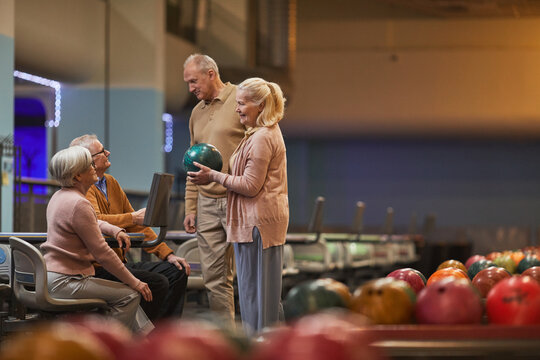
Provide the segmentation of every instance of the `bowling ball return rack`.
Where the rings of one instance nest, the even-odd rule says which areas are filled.
[[[375,274],[389,272],[393,267],[410,264],[419,260],[416,250],[416,243],[424,240],[415,235],[354,234],[346,233],[295,233],[287,235],[287,244],[291,246],[294,254],[294,265],[302,273],[320,274],[336,272],[366,271]]]
[[[373,341],[372,346],[380,349],[391,359],[503,359],[540,359],[540,325],[506,325],[479,324],[475,325],[375,325],[357,330],[368,332]]]

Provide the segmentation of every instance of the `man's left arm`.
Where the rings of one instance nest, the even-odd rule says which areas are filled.
[[[150,241],[156,239],[157,237],[156,233],[150,227],[142,226],[142,219],[139,224],[136,223],[137,213],[144,219],[144,210],[135,211],[120,184],[113,177],[108,177],[107,180],[108,186],[107,186],[109,201],[112,206],[115,201],[117,205],[112,207],[115,209],[120,209],[121,214],[104,215],[104,217],[111,217],[111,220],[124,219],[122,220],[128,223],[123,227],[128,233],[143,233],[145,236],[144,241]],[[174,253],[164,242],[151,248],[143,248],[148,253],[156,255],[161,260],[166,261],[169,256]],[[113,225],[121,226],[112,222]],[[109,221],[105,218],[101,220]],[[99,213],[97,218],[100,218]]]
[[[92,205],[99,220],[105,221],[113,225],[117,226],[121,228],[126,228],[133,225],[131,213],[110,214],[104,204],[106,201],[104,197],[98,189],[94,186],[92,186],[87,193],[86,197]]]

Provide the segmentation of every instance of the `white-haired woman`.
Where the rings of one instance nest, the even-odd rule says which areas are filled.
[[[196,184],[204,184],[213,181],[221,184],[228,189],[227,216],[228,241],[234,242],[238,281],[240,308],[244,328],[249,335],[255,334],[264,328],[278,321],[281,313],[282,257],[289,217],[286,163],[286,150],[283,138],[278,122],[283,118],[285,101],[282,91],[278,85],[260,78],[250,78],[238,85],[236,98],[237,104],[236,110],[247,129],[245,136],[231,157],[230,174],[225,174],[197,164],[202,169],[197,172],[188,172],[188,179]]]
[[[123,229],[98,219],[91,204],[85,197],[86,192],[98,180],[90,152],[81,146],[74,146],[60,151],[54,155],[49,164],[49,172],[62,186],[51,198],[47,207],[47,241],[41,245],[48,271],[48,286],[51,293],[60,298],[101,298],[109,304],[108,314],[116,318],[135,331],[149,331],[153,326],[139,306],[140,299],[139,292],[146,300],[151,301],[152,295],[147,284],[140,281],[130,273],[106,242],[102,234],[113,236],[119,243],[129,247],[129,237]],[[121,280],[124,284],[94,277],[94,260],[98,262]]]

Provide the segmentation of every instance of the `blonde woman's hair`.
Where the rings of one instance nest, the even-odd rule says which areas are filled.
[[[89,150],[84,147],[76,145],[78,146],[71,146],[56,153],[52,158],[49,164],[49,171],[52,177],[59,182],[62,187],[73,187],[73,180],[75,176],[87,170],[92,165],[92,159]]]
[[[281,121],[284,115],[284,108],[286,100],[280,87],[278,84],[264,80],[264,79],[255,77],[244,80],[241,84],[238,85],[238,90],[243,92],[247,100],[252,102],[257,105],[264,104],[264,108],[257,118],[256,123],[257,127],[269,127],[274,125]]]

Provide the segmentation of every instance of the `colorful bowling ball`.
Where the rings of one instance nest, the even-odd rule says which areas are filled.
[[[507,270],[501,267],[490,267],[479,271],[472,281],[473,286],[475,286],[479,292],[482,298],[486,298],[489,291],[495,284],[503,279],[510,277],[511,275]]]
[[[401,268],[403,269],[398,269],[391,272],[386,277],[402,280],[408,283],[417,295],[420,290],[424,288],[426,283],[426,280],[423,274],[417,270],[410,268]]]
[[[78,332],[88,332],[95,337],[106,347],[111,351],[116,358],[118,358],[129,344],[132,339],[132,332],[120,322],[114,318],[95,315],[71,315],[61,319],[70,324],[81,327],[76,330]]]
[[[457,278],[462,278],[468,280],[469,280],[468,276],[467,275],[464,271],[457,268],[449,267],[445,268],[443,268],[435,271],[428,279],[426,285],[427,286],[442,279],[450,277]]]
[[[540,266],[534,266],[525,270],[521,275],[524,276],[529,276],[533,278],[539,282],[540,284]]]
[[[499,256],[492,260],[495,265],[503,268],[507,270],[510,274],[515,274],[517,270],[517,266],[515,262],[509,254],[504,254],[500,256]]]
[[[480,260],[470,265],[468,269],[467,274],[469,277],[469,279],[473,279],[479,271],[492,266],[497,266],[491,261],[486,259],[484,260]]]
[[[472,256],[468,258],[465,264],[465,266],[467,269],[468,270],[472,264],[480,260],[484,260],[486,259],[485,256],[477,254],[476,255],[472,255]]]
[[[263,340],[256,343],[251,360],[296,360],[300,359],[321,360],[381,360],[386,358],[379,349],[371,345],[375,340],[367,329],[364,317],[357,321],[358,314],[321,312],[316,314],[308,315],[300,319],[291,326],[282,327],[265,335]]]
[[[38,325],[28,329],[31,331],[25,331],[15,334],[4,342],[3,339],[0,354],[1,360],[113,360],[114,356],[99,340],[86,331],[81,331],[80,327],[66,323],[57,321],[52,323]]]
[[[328,289],[335,292],[340,295],[347,307],[349,307],[352,299],[352,295],[347,285],[337,280],[330,278],[323,278],[316,280],[316,283],[320,283]]]
[[[241,354],[241,357],[249,351],[251,347],[251,340],[242,328],[241,319],[236,319],[236,322],[231,322],[230,319],[225,316],[219,316],[213,312],[202,312],[189,318],[192,320],[207,322],[216,327],[231,345],[235,348],[237,352]]]
[[[352,310],[365,316],[370,319],[373,323],[380,324],[405,324],[413,322],[414,306],[416,299],[416,295],[414,291],[407,282],[389,277],[372,280],[358,287],[354,293],[351,308]]]
[[[514,276],[502,280],[495,284],[488,294],[486,300],[486,312],[490,323],[494,324],[517,325],[535,325],[540,324],[540,284],[535,280],[528,276]]]
[[[502,255],[502,252],[498,251],[494,251],[485,255],[486,259],[491,261],[496,258]]]
[[[437,270],[444,269],[442,268],[447,268],[451,267],[452,268],[456,268],[461,270],[466,273],[467,271],[467,269],[463,263],[457,260],[446,260],[438,266]]]
[[[540,260],[534,255],[527,255],[520,261],[517,268],[517,272],[521,274],[522,273],[527,269],[534,266],[540,266]]]
[[[524,252],[522,251],[514,251],[510,253],[510,257],[514,260],[517,268],[517,265],[519,265],[519,263],[525,256]]]
[[[345,301],[339,293],[332,289],[328,288],[324,282],[314,280],[312,281],[307,281],[292,288],[286,296],[283,304],[285,319],[288,321],[292,321],[302,316],[320,311],[324,309],[335,308],[346,308],[347,305]]]
[[[476,324],[481,322],[483,313],[483,307],[481,299],[477,291],[471,284],[469,280],[461,278],[448,277],[427,285],[418,295],[415,310],[415,314],[417,322],[423,324]]]
[[[536,256],[540,256],[540,246],[527,246],[523,248],[522,247],[522,252],[523,252],[525,256],[530,255]]]
[[[217,326],[209,322],[200,320],[169,320],[156,324],[156,328],[151,332],[141,341],[133,342],[122,355],[118,360],[146,360],[150,359],[169,360],[235,360],[239,358],[235,348],[226,338]]]
[[[183,159],[184,167],[187,172],[196,172],[201,169],[192,163],[197,162],[210,168],[217,171],[221,171],[223,166],[222,157],[218,149],[214,146],[210,144],[203,143],[199,143],[192,146],[185,152]]]

